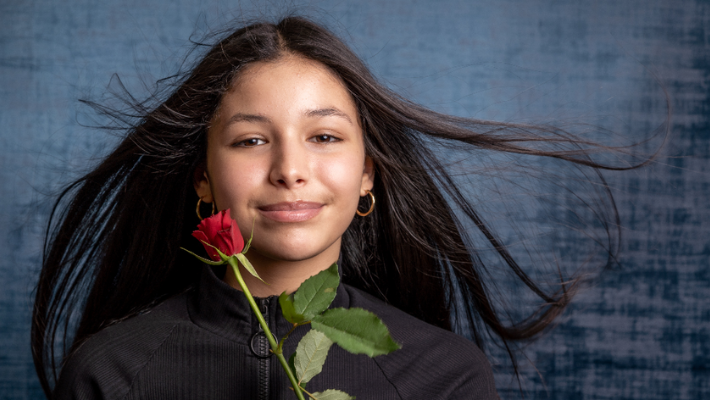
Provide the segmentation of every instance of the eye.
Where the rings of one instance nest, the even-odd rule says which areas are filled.
[[[330,143],[340,141],[342,140],[330,134],[320,134],[311,138],[311,140],[317,143]]]
[[[265,144],[266,143],[263,139],[257,138],[248,138],[250,139],[243,140],[232,145],[235,147],[252,147]]]

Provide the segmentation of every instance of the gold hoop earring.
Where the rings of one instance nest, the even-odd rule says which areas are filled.
[[[199,198],[197,203],[196,212],[197,215],[201,222],[203,219],[200,213],[200,207],[202,200],[203,199]],[[215,213],[215,206],[214,202],[211,203],[212,207],[212,215],[216,214]]]
[[[358,215],[362,217],[366,216],[370,214],[374,211],[375,202],[375,198],[373,193],[369,190],[366,190],[366,193],[370,196],[371,200],[371,205],[368,211],[363,213],[356,209],[357,216]]]

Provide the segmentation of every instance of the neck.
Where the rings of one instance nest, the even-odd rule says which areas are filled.
[[[240,264],[240,273],[242,277],[253,296],[260,297],[277,296],[284,292],[292,293],[308,278],[330,267],[333,263],[338,261],[340,245],[330,248],[313,257],[303,260],[288,261],[284,260],[279,260],[265,256],[252,249],[245,254],[258,274],[268,285],[253,276]],[[241,290],[233,270],[228,267],[223,281],[238,290]]]

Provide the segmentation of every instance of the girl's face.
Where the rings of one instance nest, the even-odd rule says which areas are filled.
[[[322,64],[296,56],[287,56],[274,62],[252,64],[246,68],[223,98],[208,132],[206,169],[196,172],[195,187],[198,195],[206,202],[216,201],[218,209],[231,209],[231,215],[237,222],[243,235],[248,238],[254,221],[254,237],[252,248],[256,255],[274,261],[301,261],[325,254],[331,263],[339,256],[341,236],[354,218],[359,199],[373,186],[373,162],[365,155],[362,131],[355,104],[340,79]]]

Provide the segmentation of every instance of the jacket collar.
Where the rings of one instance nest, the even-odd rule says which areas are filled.
[[[242,291],[233,288],[221,280],[227,268],[203,265],[199,282],[195,289],[188,298],[188,311],[193,322],[197,325],[213,333],[233,341],[246,344],[254,333],[260,330],[258,322],[252,312],[246,297]],[[278,339],[289,331],[292,326],[282,315],[277,296],[270,296],[266,298],[255,298],[265,314],[266,321],[273,333]],[[342,283],[338,287],[336,297],[329,308],[342,307],[349,307],[349,296]]]

